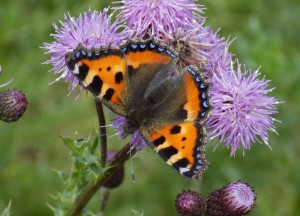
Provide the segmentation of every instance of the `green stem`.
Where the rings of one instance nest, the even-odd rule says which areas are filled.
[[[85,187],[80,193],[73,204],[69,209],[66,215],[67,216],[77,216],[81,214],[82,210],[98,190],[107,180],[111,176],[117,171],[120,166],[124,164],[124,162],[130,158],[130,156],[129,152],[131,147],[130,143],[128,143],[118,152],[109,165],[109,167],[102,175],[88,183]],[[133,149],[131,154],[135,154],[137,150]]]

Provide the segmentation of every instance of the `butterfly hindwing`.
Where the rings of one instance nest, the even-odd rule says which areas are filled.
[[[208,90],[209,86],[200,75],[198,69],[193,67],[189,67],[178,77],[173,80],[177,85],[168,96],[153,113],[153,118],[151,118],[148,127],[145,128],[141,127],[141,134],[154,150],[158,154],[170,165],[176,169],[180,174],[188,178],[198,179],[202,172],[208,167],[208,163],[205,158],[206,131],[203,125],[203,121],[211,108],[208,99]]]
[[[196,121],[201,122],[205,119],[206,119],[208,114],[212,107],[209,102],[209,100],[208,91],[210,86],[201,75],[201,71],[197,68],[192,66],[188,66],[190,67],[187,67],[183,77],[186,94],[186,101],[183,107],[183,111],[184,109],[187,113],[187,117],[186,120],[191,121]]]
[[[157,121],[160,121],[160,124],[168,124],[171,122],[194,121],[201,122],[206,118],[211,108],[209,101],[208,91],[210,86],[201,75],[201,71],[195,67],[189,66],[172,79],[168,79],[158,87],[151,92],[148,96],[148,100],[153,101],[159,103],[155,109],[152,113],[151,118],[149,118],[149,124],[156,124]]]
[[[151,143],[151,145],[155,152],[163,158],[166,162],[168,164],[177,170],[184,177],[197,179],[201,174],[201,172],[207,168],[208,164],[205,158],[205,131],[204,127],[194,122],[180,122],[182,123],[172,124],[151,132],[148,137],[147,141]]]

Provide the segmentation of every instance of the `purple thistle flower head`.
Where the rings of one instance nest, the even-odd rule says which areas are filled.
[[[203,36],[200,41],[201,43],[206,44],[208,45],[205,47],[200,48],[203,54],[204,53],[207,60],[204,65],[203,68],[205,76],[211,78],[215,74],[219,75],[224,72],[228,73],[226,72],[232,70],[232,55],[228,50],[229,47],[231,43],[232,42],[224,41],[224,38],[220,38],[218,35],[220,29],[219,29],[215,32],[213,32],[211,28],[208,26],[204,28],[203,29]]]
[[[133,149],[135,148],[139,150],[143,149],[147,144],[142,137],[138,129],[132,134],[131,139],[131,148]],[[126,117],[120,116],[116,116],[112,119],[112,123],[113,125],[119,133],[121,135],[124,133],[124,126],[126,122]],[[121,136],[120,136],[119,135],[120,139],[122,139]]]
[[[28,102],[27,101],[25,94],[18,90],[7,90],[5,91],[0,93],[0,120],[7,122],[12,122],[16,121],[23,116],[24,112],[26,111]]]
[[[191,25],[196,20],[203,22],[204,18],[199,14],[203,13],[203,8],[196,4],[194,0],[121,0],[114,3],[120,3],[124,5],[112,8],[120,12],[120,17],[128,23],[128,29],[130,29],[137,39],[144,39],[153,36],[157,38],[164,32],[173,35],[176,33],[179,28],[182,28],[187,25]]]
[[[211,112],[206,124],[209,130],[210,139],[216,138],[224,142],[226,147],[231,147],[231,156],[234,155],[237,149],[242,146],[244,149],[248,149],[257,141],[261,143],[260,138],[266,144],[268,145],[268,130],[276,132],[273,124],[275,119],[269,116],[278,112],[275,106],[278,102],[275,98],[266,95],[274,89],[266,89],[269,81],[256,79],[261,74],[257,71],[253,72],[247,72],[246,70],[242,73],[241,65],[237,62],[237,71],[228,71],[218,75],[214,75],[211,80],[213,84],[210,95],[211,99],[210,101],[214,108]]]
[[[242,182],[238,181],[227,185],[222,188],[211,193],[208,197],[206,202],[207,206],[206,214],[209,216],[224,216],[231,215],[242,216],[248,214],[253,207],[255,203],[256,198],[253,190],[250,186]]]
[[[53,73],[61,74],[60,77],[55,80],[55,82],[63,79],[71,84],[71,92],[76,87],[79,82],[68,69],[65,63],[65,55],[75,49],[79,44],[83,44],[87,48],[99,47],[106,45],[112,45],[117,46],[121,44],[126,37],[126,33],[120,30],[124,28],[119,19],[112,23],[112,15],[107,15],[108,9],[104,9],[103,12],[92,11],[90,10],[76,18],[69,15],[65,15],[65,21],[60,21],[60,26],[55,25],[54,23],[55,33],[50,35],[55,39],[53,43],[45,43],[43,48],[46,50],[45,54],[50,54],[51,58],[44,63],[53,65]]]
[[[205,199],[198,193],[197,192],[188,190],[189,191],[184,191],[177,195],[176,200],[175,206],[178,214],[181,216],[204,216],[206,207]]]
[[[164,32],[164,35],[157,40],[160,41],[164,44],[171,45],[178,54],[179,58],[177,64],[179,71],[190,65],[199,66],[203,66],[207,61],[207,55],[208,57],[207,51],[210,45],[206,42],[202,42],[203,38],[207,32],[206,32],[204,27],[200,24],[196,24],[192,27],[179,28],[174,34],[169,34],[166,32]]]

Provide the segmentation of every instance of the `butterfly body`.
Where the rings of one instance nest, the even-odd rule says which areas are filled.
[[[121,136],[124,138],[138,130],[143,138],[153,150],[182,175],[188,178],[197,179],[207,167],[208,163],[205,158],[205,152],[206,134],[203,122],[206,118],[211,108],[208,95],[209,84],[206,83],[198,69],[194,67],[188,67],[178,74],[174,75],[175,68],[178,58],[176,53],[169,47],[165,47],[152,40],[137,42],[130,41],[118,48],[106,47],[98,49],[87,49],[81,46],[66,56],[66,62],[70,70],[80,81],[83,85],[113,111],[117,114],[125,117],[126,121]]]

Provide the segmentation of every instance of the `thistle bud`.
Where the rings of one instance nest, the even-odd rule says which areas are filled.
[[[25,96],[21,91],[17,90],[7,90],[5,91],[0,93],[0,120],[7,122],[11,122],[16,121],[20,118],[21,118],[25,111],[26,111],[27,105],[27,100]]]
[[[115,173],[109,178],[107,180],[103,185],[105,187],[111,189],[118,187],[123,182],[125,171],[124,165],[121,165]],[[107,157],[107,162],[110,162],[114,157],[116,153],[117,152],[110,151],[112,152],[108,152]]]
[[[242,182],[238,181],[227,185],[222,188],[211,193],[208,197],[206,202],[207,206],[207,216],[242,216],[248,214],[253,207],[255,203],[256,198],[253,190],[250,186]]]
[[[188,190],[189,191],[184,191],[181,193],[177,195],[176,200],[175,206],[178,214],[181,216],[204,216],[205,210],[206,208],[205,199],[198,193],[197,192]]]

